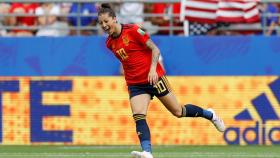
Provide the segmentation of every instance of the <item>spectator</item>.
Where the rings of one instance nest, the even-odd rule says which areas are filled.
[[[271,14],[274,14],[279,13],[279,9],[277,3],[267,3],[269,4],[264,4],[262,10],[263,14],[267,15],[265,16],[263,16],[262,19],[262,27],[263,27],[267,28],[264,33],[264,34],[268,36],[272,35],[276,35],[277,31],[277,26],[279,22],[279,17]]]
[[[140,3],[125,2],[127,3],[122,3],[120,6],[120,23],[125,23],[142,24],[144,20],[144,18],[142,16],[144,12],[144,4],[139,2]]]
[[[67,17],[70,11],[72,4],[73,3],[67,2],[68,3],[64,2],[66,3],[61,3],[60,6],[60,11],[61,15],[64,15],[58,18],[60,19],[58,20],[63,21],[68,23],[68,18]]]
[[[175,26],[183,26],[182,22],[180,22],[179,17],[173,17],[175,13],[176,14],[180,14],[180,7],[181,7],[180,3],[175,3],[171,4],[165,3],[154,3],[153,6],[152,13],[157,14],[164,14],[163,16],[157,17],[153,17],[151,18],[152,24],[157,25],[163,27],[170,27],[170,21],[172,17],[173,22],[172,25]],[[164,35],[168,35],[169,33],[169,29],[158,30],[158,34]],[[180,31],[174,31],[174,34],[183,34],[183,30],[178,30]]]
[[[45,3],[40,7],[36,9],[36,14],[38,17],[38,24],[40,27],[36,34],[36,36],[64,36],[68,35],[69,31],[68,30],[68,24],[64,22],[60,22],[57,17],[60,13],[60,6],[52,3]]]
[[[35,12],[36,8],[40,5],[37,3],[12,3],[11,7],[10,8],[9,13],[16,14],[35,14]],[[9,21],[11,25],[16,26],[28,26],[33,27],[31,26],[36,26],[36,17],[34,16],[28,16],[24,15],[26,16],[16,16],[10,17]],[[19,29],[13,30],[10,32],[16,36],[33,36],[34,32],[35,31],[30,30]]]
[[[1,17],[0,18],[0,36],[6,36],[8,35],[7,30],[8,29],[4,28],[7,23],[7,17],[3,16]],[[10,5],[7,3],[0,3],[0,14],[7,14],[9,11]]]
[[[148,30],[146,29],[144,30],[151,35],[156,34],[158,32],[158,28],[160,28],[156,25],[153,25],[151,21],[152,17],[151,19],[151,16],[146,16],[148,17],[143,17],[143,23],[139,24],[139,22],[138,25],[141,25],[139,26],[143,28],[141,29],[148,28],[149,28]],[[149,3],[144,3],[144,9],[143,13],[148,14],[152,14],[153,12],[153,6]]]
[[[80,3],[80,12],[78,12],[79,7],[79,3],[73,3],[70,9],[70,14],[76,14],[80,13],[81,14],[80,16],[82,17],[77,17],[79,15],[70,16],[68,17],[68,21],[70,25],[71,26],[78,27],[79,25],[82,27],[91,27],[96,25],[97,16],[95,15],[89,15],[91,14],[95,14],[98,12],[94,3]],[[91,35],[96,33],[97,32],[91,29],[90,30],[86,29],[87,30],[81,30],[81,35]],[[76,35],[78,34],[76,28],[75,30],[71,30],[70,34],[72,35]],[[79,22],[79,18],[80,18],[80,25]]]

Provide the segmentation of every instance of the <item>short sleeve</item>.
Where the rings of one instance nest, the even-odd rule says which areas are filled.
[[[106,39],[106,47],[111,50],[112,50],[111,45],[111,43],[109,37]]]
[[[146,43],[150,38],[149,34],[142,29],[136,25],[133,27],[133,29],[132,33],[133,37],[135,37],[136,40],[145,45]]]

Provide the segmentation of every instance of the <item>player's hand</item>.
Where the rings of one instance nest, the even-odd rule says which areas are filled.
[[[150,70],[149,74],[148,75],[148,81],[151,85],[155,85],[158,81],[158,75],[156,71],[157,70]]]

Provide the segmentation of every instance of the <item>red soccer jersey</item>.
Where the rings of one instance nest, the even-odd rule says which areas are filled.
[[[108,36],[106,43],[107,47],[113,52],[115,56],[119,59],[122,64],[124,69],[124,73],[127,85],[131,85],[144,84],[148,83],[148,73],[149,73],[152,60],[152,51],[146,46],[146,42],[150,39],[149,35],[140,29],[137,25],[129,24],[123,24],[122,27],[121,33],[118,37],[114,37]],[[163,69],[158,62],[156,70],[159,77],[163,76],[165,73]]]

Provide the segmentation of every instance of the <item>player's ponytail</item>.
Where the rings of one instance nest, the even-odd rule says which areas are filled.
[[[100,8],[98,12],[98,16],[101,16],[99,15],[107,13],[110,15],[108,16],[115,17],[116,17],[116,15],[114,11],[111,7],[110,4],[106,3],[102,3]]]

